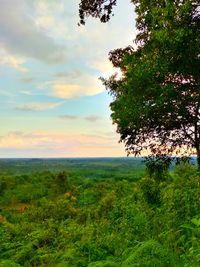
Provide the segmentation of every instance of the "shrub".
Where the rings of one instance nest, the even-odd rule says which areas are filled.
[[[118,264],[114,262],[109,260],[104,260],[106,261],[101,261],[93,262],[88,265],[88,267],[116,267],[120,266]]]
[[[55,193],[59,194],[60,193],[64,193],[70,190],[69,181],[69,176],[67,172],[63,171],[64,172],[60,172],[56,175],[55,180]]]
[[[3,260],[1,261],[0,262],[0,267],[20,267],[22,266],[18,264],[11,260]]]
[[[135,249],[126,260],[122,263],[122,267],[177,267],[178,265],[174,262],[172,254],[158,242],[154,240],[151,240],[144,242]]]
[[[153,204],[158,204],[160,201],[160,192],[159,183],[155,180],[153,178],[145,177],[144,178],[143,177],[139,183],[141,189],[143,193],[144,199],[148,202],[146,203]]]
[[[176,217],[175,219],[178,224],[184,223],[188,221],[193,217],[198,215],[200,213],[199,198],[200,194],[200,190],[198,176],[193,174],[193,170],[191,173],[188,168],[184,170],[186,171],[182,173],[181,176],[177,177],[174,183],[169,184],[166,188],[163,189],[161,196],[161,200],[163,204],[163,212],[168,214],[175,213]],[[186,177],[185,175],[187,175],[187,179]]]
[[[160,181],[165,180],[168,175],[168,171],[172,160],[171,158],[167,156],[162,156],[159,155],[155,156],[149,156],[145,158],[146,169],[148,174],[150,177],[156,179],[154,180]]]

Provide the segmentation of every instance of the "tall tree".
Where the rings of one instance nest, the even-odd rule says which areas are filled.
[[[113,102],[111,103],[112,117],[113,121],[117,126],[117,130],[121,137],[120,140],[124,142],[128,153],[139,154],[145,150],[153,154],[165,154],[170,155],[174,153],[181,154],[193,154],[195,149],[200,167],[200,5],[199,0],[190,1],[188,0],[154,0],[150,1],[144,0],[132,0],[137,14],[137,28],[139,32],[136,38],[137,50],[135,50],[131,47],[120,49],[110,52],[110,59],[115,67],[119,67],[123,74],[121,79],[117,79],[115,75],[104,81],[104,83],[113,96]],[[98,3],[98,8],[95,13],[89,11],[81,13],[85,16],[91,15],[101,19],[105,12],[105,3],[109,2],[111,13],[116,1],[107,1],[95,0],[86,2]]]

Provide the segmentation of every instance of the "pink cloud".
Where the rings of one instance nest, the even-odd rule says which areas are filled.
[[[37,131],[29,133],[19,132],[11,132],[6,135],[0,137],[0,157],[94,157],[117,156],[125,156],[124,148],[123,145],[119,144],[117,138],[111,140],[107,135],[100,135],[74,134],[74,135],[54,133],[50,133],[43,131]]]

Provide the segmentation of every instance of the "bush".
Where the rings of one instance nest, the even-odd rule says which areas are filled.
[[[69,180],[69,176],[67,172],[63,171],[64,172],[60,172],[56,175],[55,180],[55,193],[57,194],[64,193],[68,191],[70,191]]]
[[[122,263],[122,267],[175,267],[179,266],[173,261],[173,255],[165,248],[159,243],[157,241],[153,240],[149,240],[149,241],[144,242],[136,248],[126,260]]]
[[[106,261],[101,261],[93,262],[88,265],[88,267],[116,267],[120,266],[118,264],[114,262],[109,260],[104,260]]]
[[[147,202],[149,204],[159,204],[160,200],[160,192],[159,183],[155,180],[153,178],[145,177],[144,179],[143,177],[139,183],[141,189],[143,193],[144,198]]]
[[[22,266],[18,264],[11,260],[2,260],[4,261],[0,261],[0,267],[22,267]]]
[[[148,174],[151,178],[153,178],[158,181],[160,181],[165,180],[168,175],[168,171],[172,160],[172,158],[163,155],[163,156],[158,155],[156,156],[149,156],[145,158],[146,169]]]
[[[162,190],[161,200],[163,204],[163,212],[169,214],[175,213],[176,217],[175,219],[178,224],[184,223],[188,221],[193,217],[198,215],[200,212],[199,198],[200,194],[200,190],[198,176],[193,173],[189,171],[189,169],[185,170],[180,177],[176,177],[175,182],[170,184]],[[187,174],[187,178],[185,178]]]

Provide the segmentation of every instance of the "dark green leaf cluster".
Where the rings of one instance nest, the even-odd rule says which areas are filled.
[[[89,16],[90,16],[101,19],[99,20],[104,23],[108,21],[112,15],[112,10],[114,5],[115,6],[117,0],[81,0],[80,4],[79,5],[79,10],[80,24],[84,25],[85,23],[85,19]]]

